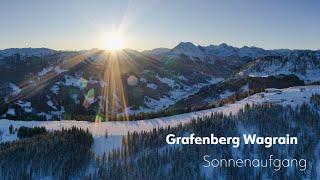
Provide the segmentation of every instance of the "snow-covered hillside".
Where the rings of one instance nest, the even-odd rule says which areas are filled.
[[[170,49],[166,48],[155,48],[157,49],[147,50],[143,51],[142,53],[146,55],[149,55],[153,57],[162,57],[166,55],[170,52]]]
[[[108,104],[109,109],[101,102],[106,101],[101,97],[110,97],[107,102],[118,101],[121,96],[120,91],[107,91],[109,95],[102,95],[102,89],[106,88],[110,89],[111,80],[106,77],[105,71],[109,68],[113,69],[115,65],[110,60],[110,52],[102,50],[94,49],[86,51],[55,51],[56,53],[50,55],[51,50],[41,49],[23,48],[25,49],[11,49],[3,50],[4,57],[0,62],[0,103],[2,106],[0,110],[0,118],[17,119],[35,120],[34,116],[38,116],[38,120],[56,120],[61,119],[60,113],[56,116],[57,110],[61,109],[73,119],[83,120],[87,112],[90,112],[90,118],[86,117],[89,121],[94,119],[97,113],[102,114],[111,114],[122,113],[125,111],[132,113],[145,112],[157,112],[162,110],[182,99],[195,93],[204,86],[216,83],[227,77],[228,73],[235,68],[226,66],[225,71],[216,65],[198,64],[188,61],[187,63],[173,59],[163,61],[146,55],[134,50],[127,49],[117,52],[117,57],[120,74],[113,72],[107,76],[118,76],[116,88],[113,89],[119,89],[122,85],[126,100],[120,100],[116,107]],[[17,105],[20,96],[27,97],[22,100],[30,103],[31,112],[26,112]],[[94,92],[92,94],[93,102],[83,106],[85,100],[88,92]],[[130,78],[137,79],[136,84],[129,83]],[[30,89],[36,87],[37,93],[30,93]],[[52,101],[55,106],[47,106],[47,101]],[[14,109],[15,113],[7,113],[9,109]],[[77,108],[76,114],[72,111]],[[162,53],[167,49],[161,49]],[[44,99],[44,101],[38,101],[38,99]],[[21,54],[16,56],[16,53]]]
[[[274,75],[272,76],[283,74],[288,75],[293,74],[297,76],[301,79],[308,83],[320,81],[320,59],[316,51],[302,50],[291,51],[287,56],[271,56],[260,58],[255,61],[251,63],[246,67],[239,73],[255,77],[264,77]]]
[[[10,48],[8,49],[0,50],[0,60],[2,57],[6,57],[11,56],[17,54],[18,54],[23,57],[37,56],[39,57],[53,54],[57,51],[51,49],[45,48]]]
[[[59,130],[63,128],[68,128],[75,126],[86,129],[87,127],[93,135],[94,139],[94,149],[97,154],[101,154],[106,151],[109,151],[114,148],[121,146],[121,140],[122,136],[127,134],[127,132],[144,131],[152,130],[154,128],[171,126],[175,126],[181,123],[187,123],[193,118],[202,117],[215,112],[222,112],[226,114],[238,112],[241,109],[247,104],[253,104],[272,103],[295,106],[300,105],[304,102],[308,102],[313,93],[320,93],[320,86],[301,86],[297,87],[293,87],[279,90],[275,89],[268,89],[268,92],[259,93],[232,104],[228,104],[221,107],[200,111],[177,115],[168,117],[146,120],[134,121],[110,122],[94,123],[83,121],[74,121],[70,120],[66,121],[22,121],[0,120],[0,129],[3,133],[1,137],[1,142],[16,140],[17,139],[16,135],[9,134],[8,126],[13,125],[15,129],[23,126],[31,127],[36,126],[44,126],[49,130]],[[108,131],[108,137],[106,140],[105,135],[106,131]]]
[[[120,73],[105,74],[107,68],[113,69],[114,64],[110,62],[110,52],[97,49],[78,51],[59,51],[43,48],[13,48],[0,51],[0,102],[1,106],[0,113],[0,118],[34,120],[49,120],[57,120],[67,116],[72,119],[93,121],[96,115],[111,114],[120,114],[124,112],[135,113],[156,113],[166,110],[170,107],[179,107],[179,102],[183,102],[203,89],[231,77],[241,69],[243,74],[251,76],[266,76],[284,74],[294,74],[307,83],[319,82],[320,72],[319,51],[302,50],[300,51],[284,49],[278,50],[266,50],[261,48],[244,46],[240,48],[225,44],[204,46],[196,45],[190,42],[183,42],[171,49],[161,48],[141,52],[129,49],[117,52],[118,64]],[[110,91],[110,79],[106,79],[106,75],[110,76],[118,76],[117,82],[123,81],[115,89],[123,89],[125,96],[121,101],[119,91]],[[19,100],[29,102],[31,111],[25,111],[19,104]],[[190,102],[186,108],[192,108],[199,105],[199,101]],[[88,105],[86,98],[90,91],[92,101]],[[111,105],[103,104],[104,102],[117,102],[116,105]],[[108,95],[102,94],[105,88],[109,88]],[[55,106],[48,106],[46,101],[52,101]],[[129,83],[130,78],[136,79],[136,83]],[[37,90],[37,93],[29,93],[33,90]],[[212,98],[205,101],[212,103]],[[217,94],[218,97],[225,94]],[[104,97],[110,97],[107,101]],[[208,94],[213,93],[206,90]],[[45,99],[39,102],[38,99]]]

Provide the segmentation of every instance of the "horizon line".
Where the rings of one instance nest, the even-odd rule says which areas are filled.
[[[300,48],[265,48],[253,45],[244,45],[240,47],[238,46],[236,46],[226,43],[215,44],[201,45],[200,44],[189,41],[181,41],[171,48],[162,46],[148,49],[136,49],[127,47],[120,49],[123,50],[133,50],[141,52],[146,51],[151,51],[157,49],[167,49],[171,50],[178,46],[179,44],[184,43],[192,43],[194,46],[199,47],[219,46],[225,44],[234,48],[238,48],[239,49],[244,47],[255,48],[259,48],[265,50],[303,50],[320,51],[320,48],[316,49]],[[98,50],[104,50],[106,49],[95,47],[94,47],[86,49],[59,49],[48,47],[40,46],[38,47],[34,46],[30,46],[28,47],[9,47],[2,49],[0,49],[0,51],[11,49],[48,49],[58,51],[85,51],[97,49]]]

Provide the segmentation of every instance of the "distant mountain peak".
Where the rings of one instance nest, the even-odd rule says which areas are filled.
[[[175,47],[171,50],[171,53],[174,55],[179,55],[183,54],[190,57],[191,59],[198,58],[202,58],[206,55],[201,46],[197,46],[190,42],[181,42]]]
[[[196,45],[195,45],[191,42],[181,42],[175,47],[196,47]]]
[[[229,44],[223,43],[219,44],[218,46],[227,48],[228,47],[232,47],[232,48],[234,47],[227,45]]]

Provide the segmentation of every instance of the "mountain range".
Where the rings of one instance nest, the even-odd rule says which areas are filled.
[[[1,118],[32,120],[81,119],[94,120],[97,116],[109,114],[113,116],[117,114],[127,113],[131,114],[162,111],[179,107],[192,107],[201,104],[211,104],[219,100],[229,97],[238,92],[255,92],[258,86],[262,89],[275,86],[284,87],[297,84],[318,84],[320,80],[320,51],[279,49],[275,50],[266,50],[261,48],[244,46],[239,48],[225,44],[204,46],[195,45],[190,42],[183,42],[171,49],[159,48],[141,52],[129,49],[120,50],[115,53],[103,50],[95,49],[79,51],[60,51],[44,48],[15,48],[0,50],[0,114]]]

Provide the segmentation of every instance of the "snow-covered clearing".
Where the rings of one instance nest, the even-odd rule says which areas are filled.
[[[215,84],[220,82],[224,79],[222,78],[214,78],[210,79],[207,83],[203,83],[195,84],[191,86],[179,86],[181,85],[175,83],[175,81],[167,78],[160,78],[158,75],[157,77],[161,82],[166,84],[171,87],[172,87],[172,90],[170,91],[168,96],[163,96],[159,99],[154,99],[147,96],[144,98],[145,104],[148,107],[141,107],[137,110],[133,110],[129,108],[125,111],[130,114],[142,112],[154,112],[159,111],[166,108],[180,100],[189,96],[196,93],[198,90],[207,85],[211,84]],[[152,88],[149,83],[148,85],[147,83],[147,87]],[[182,89],[180,88],[175,88],[175,86],[179,87],[183,87]]]
[[[221,107],[217,108],[182,114],[168,117],[158,118],[146,120],[119,122],[108,122],[94,123],[90,122],[69,120],[65,121],[13,121],[4,119],[0,121],[0,131],[4,132],[0,138],[0,142],[16,140],[17,138],[15,134],[9,134],[9,130],[8,127],[12,124],[16,128],[23,126],[31,127],[36,126],[44,126],[49,130],[59,130],[63,128],[69,128],[73,126],[76,126],[80,128],[87,129],[92,133],[95,140],[94,143],[94,150],[96,154],[101,154],[104,152],[108,152],[114,148],[121,146],[121,140],[122,136],[127,134],[127,132],[152,130],[154,128],[171,126],[175,126],[181,123],[188,123],[192,118],[201,117],[216,112],[222,112],[226,114],[232,113],[236,113],[247,104],[278,103],[276,104],[290,105],[294,106],[302,104],[304,102],[308,102],[312,94],[316,93],[320,93],[320,86],[302,86],[298,87],[294,87],[275,92],[261,93],[256,94],[237,102],[233,104],[228,104]],[[108,138],[105,138],[106,129],[108,132]]]
[[[304,74],[300,73],[293,73],[293,72],[289,70],[284,68],[285,69],[278,70],[280,69],[273,69],[272,67],[267,70],[260,72],[255,71],[248,74],[249,77],[263,77],[276,76],[282,74],[287,75],[291,75],[293,74],[299,77],[299,79],[303,80],[308,83],[315,82],[319,81],[320,73],[318,69],[314,69],[306,70],[306,72]]]

